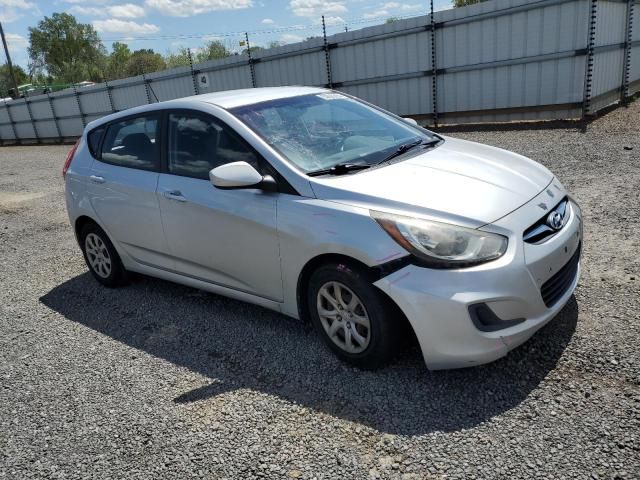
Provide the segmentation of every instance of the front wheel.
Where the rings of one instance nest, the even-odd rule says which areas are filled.
[[[312,321],[316,329],[330,348],[343,360],[359,368],[368,369],[378,368],[390,360],[394,352],[399,326],[394,325],[394,320],[398,320],[397,315],[390,302],[372,283],[371,279],[363,269],[340,263],[335,263],[320,267],[312,274],[309,284],[307,300]]]

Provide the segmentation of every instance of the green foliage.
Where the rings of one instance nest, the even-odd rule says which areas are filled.
[[[189,53],[187,48],[181,47],[176,53],[169,51],[165,57],[165,61],[168,68],[173,68],[185,66],[189,66]],[[195,61],[195,59],[192,60]]]
[[[480,3],[487,0],[454,0],[454,7],[462,7],[475,4]]]
[[[124,78],[128,76],[127,67],[132,54],[127,44],[119,42],[112,43],[112,51],[108,57],[107,62],[106,76],[108,80]]]
[[[162,55],[153,51],[152,49],[141,49],[133,52],[128,60],[126,64],[126,70],[127,76],[135,76],[155,72],[161,70],[166,69],[166,63]]]
[[[197,52],[194,59],[194,63],[199,63],[204,62],[209,60],[220,59],[225,58],[231,56],[231,52],[227,48],[222,42],[217,40],[213,40],[206,43],[204,47]]]
[[[4,98],[5,97],[9,96],[8,91],[11,88],[13,88],[13,83],[10,74],[9,70],[8,65],[0,65],[0,97]],[[14,64],[13,69],[17,85],[25,84],[29,82],[29,78],[27,74],[22,67]]]
[[[397,17],[390,17],[385,20],[385,23],[388,24],[393,23],[399,20]]]
[[[74,16],[66,13],[53,13],[51,17],[46,17],[38,23],[37,27],[29,27],[29,34],[30,45],[28,49],[30,60],[30,71],[32,75],[46,72],[59,82],[68,83],[78,82],[86,80],[97,81],[102,80],[106,55],[105,49],[92,25],[78,23]]]

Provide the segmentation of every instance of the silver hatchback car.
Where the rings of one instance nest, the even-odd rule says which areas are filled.
[[[495,360],[529,338],[556,315],[571,296],[579,278],[582,231],[581,210],[550,171],[525,157],[492,147],[442,136],[347,94],[311,87],[284,87],[221,92],[138,107],[91,122],[68,156],[63,172],[66,180],[66,201],[70,220],[90,271],[99,282],[111,288],[126,282],[127,272],[138,272],[260,305],[311,322],[337,356],[361,368],[376,368],[391,359],[404,332],[413,330],[429,369],[472,366]]]

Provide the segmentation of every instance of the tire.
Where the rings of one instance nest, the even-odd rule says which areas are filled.
[[[92,223],[83,227],[80,236],[80,244],[84,257],[86,263],[91,273],[98,282],[107,287],[112,288],[120,286],[126,283],[127,279],[127,273],[115,248],[107,235],[98,225]]]
[[[361,369],[370,370],[380,368],[390,361],[395,351],[400,330],[400,325],[396,325],[394,320],[399,320],[397,312],[389,300],[372,284],[373,280],[364,269],[344,263],[331,263],[320,267],[311,275],[307,291],[307,303],[311,320],[315,328],[326,343],[340,359]]]

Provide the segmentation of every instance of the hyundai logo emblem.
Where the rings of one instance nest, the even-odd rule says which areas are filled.
[[[556,231],[561,229],[563,225],[563,215],[556,211],[552,211],[548,216],[547,219],[547,223],[552,229]]]

